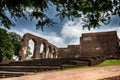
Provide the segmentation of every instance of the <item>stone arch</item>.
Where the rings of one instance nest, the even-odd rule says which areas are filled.
[[[31,40],[35,43],[34,44],[33,57],[31,58],[38,58],[39,56],[38,57],[37,53],[39,50],[38,46],[39,48],[40,46],[38,43],[40,42],[36,39],[38,38],[33,35],[28,33],[26,33],[23,37],[21,45],[19,52],[19,60],[26,60],[26,53],[29,42],[29,40]]]
[[[29,39],[30,41],[32,39],[34,43],[34,48],[33,59],[42,58],[49,58],[49,56],[47,55],[49,47],[48,49],[48,44],[51,48],[54,47],[52,48],[57,47],[53,45],[48,42],[47,40],[40,37],[38,37],[29,33],[26,33],[23,37],[21,45],[19,52],[19,60],[26,60],[26,53],[27,47],[29,43]],[[44,45],[43,54],[41,58],[40,56],[40,47],[42,43]],[[52,50],[53,49],[50,49],[51,51],[48,52],[52,52]]]
[[[28,33],[24,35],[22,41],[19,53],[19,60],[25,60],[27,56],[26,57],[27,53],[26,53],[28,46],[29,42],[31,39],[34,43],[34,46],[36,45],[37,43],[33,36],[29,36],[31,35]],[[33,56],[34,58],[34,53],[33,51]],[[35,47],[34,48],[34,52],[35,51]]]
[[[55,58],[58,58],[58,50],[59,49],[55,48]]]
[[[47,42],[41,41],[40,44],[40,48],[43,44],[44,47],[43,48],[42,54],[42,58],[46,58],[47,48]]]
[[[31,54],[30,54],[26,52],[26,53],[27,57],[26,55],[27,59],[32,59],[33,58],[34,50],[35,41],[32,39],[31,38],[28,42],[28,45],[27,50],[30,51]]]

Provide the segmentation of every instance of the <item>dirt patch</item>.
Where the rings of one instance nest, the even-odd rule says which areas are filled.
[[[120,76],[120,65],[116,65],[114,66],[98,67],[92,67],[86,68],[74,69],[63,71],[54,71],[48,72],[36,73],[35,75],[21,76],[23,77],[10,78],[0,79],[3,80],[95,80],[102,79],[114,76]]]

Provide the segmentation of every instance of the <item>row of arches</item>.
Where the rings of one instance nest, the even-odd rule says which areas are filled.
[[[46,40],[42,38],[35,36],[31,34],[28,33],[24,35],[22,41],[21,47],[19,53],[19,60],[25,60],[29,58],[35,59],[42,58],[40,59],[51,58],[57,58],[58,52],[58,48],[50,43]],[[28,53],[27,52],[29,48],[28,46],[29,46],[32,41],[32,46],[35,46],[33,47],[32,48],[32,55],[31,55],[27,58]]]
[[[43,59],[43,58],[57,58],[57,54],[55,53],[56,52],[56,48],[50,45],[47,45],[45,43],[40,43],[39,45],[37,44],[39,46],[39,52],[38,53],[40,54],[38,55],[37,57]],[[31,55],[31,58],[36,58],[34,57],[34,52],[36,50],[35,47],[33,48],[33,50],[32,50],[32,55]],[[31,40],[30,43],[32,40]],[[34,46],[35,46],[35,43]],[[33,42],[34,43],[34,42]],[[39,56],[39,57],[38,56]]]

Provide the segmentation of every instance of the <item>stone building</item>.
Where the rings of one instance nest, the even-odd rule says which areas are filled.
[[[61,58],[68,58],[83,57],[89,57],[87,58],[94,57],[98,57],[111,58],[115,58],[119,56],[120,56],[119,41],[118,37],[117,36],[117,32],[115,31],[109,31],[107,32],[102,32],[90,33],[86,33],[82,34],[82,36],[80,38],[80,45],[70,45],[66,48],[59,48],[59,53],[58,57]]]
[[[105,56],[107,58],[114,57],[118,55],[119,53],[118,54],[119,46],[119,40],[117,36],[117,32],[115,31],[108,31],[110,32],[105,32],[91,33],[86,33],[82,34],[82,37],[80,37],[80,55],[83,57],[92,57],[101,56]]]
[[[80,45],[68,45],[68,47],[64,48],[59,48],[54,45],[50,43],[45,39],[40,37],[38,37],[34,35],[27,33],[23,36],[22,42],[19,53],[20,53],[19,55],[19,59],[22,60],[26,60],[27,53],[26,52],[29,42],[29,40],[34,40],[32,41],[36,44],[34,44],[34,48],[33,57],[31,58],[35,59],[42,58],[40,59],[47,58],[74,58],[89,57],[87,58],[94,57],[101,57],[108,58],[120,56],[119,41],[118,37],[117,36],[117,32],[115,31],[111,31],[107,32],[103,32],[91,33],[86,33],[82,34],[82,36],[80,38]],[[40,54],[40,48],[43,43],[44,46],[42,54]]]

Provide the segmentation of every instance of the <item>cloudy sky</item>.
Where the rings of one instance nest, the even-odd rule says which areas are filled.
[[[56,23],[54,27],[45,27],[43,32],[40,30],[42,29],[36,30],[36,26],[34,25],[38,22],[35,20],[29,21],[22,18],[14,23],[16,23],[16,26],[11,28],[9,31],[11,32],[15,32],[21,35],[22,36],[26,33],[30,33],[46,39],[51,43],[57,46],[58,47],[66,47],[67,45],[71,45],[76,44],[74,45],[80,44],[79,39],[82,33],[96,32],[111,31],[117,31],[118,36],[120,39],[120,18],[116,16],[114,16],[113,15],[112,20],[109,25],[103,25],[98,29],[99,28],[89,30],[85,29],[83,31],[82,24],[83,26],[82,21],[80,18],[76,19],[73,21],[68,20],[66,19],[61,22],[53,13],[55,13],[55,8],[53,7],[52,6],[48,12],[48,15],[56,21],[57,21],[57,25]]]

